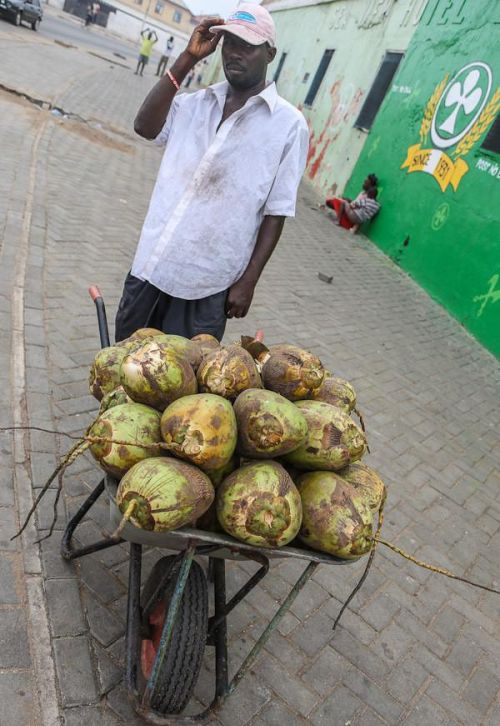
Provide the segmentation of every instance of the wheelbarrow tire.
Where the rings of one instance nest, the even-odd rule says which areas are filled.
[[[194,560],[191,566],[173,630],[171,642],[159,673],[156,691],[150,706],[160,714],[178,714],[185,708],[195,687],[201,666],[207,637],[208,619],[208,593],[206,577],[202,567]],[[144,608],[143,619],[147,624],[152,616],[156,621],[152,627],[158,640],[175,586],[180,565],[180,559],[176,555],[159,559],[144,586],[141,596],[141,602]],[[144,653],[148,651],[150,656],[156,652],[152,640],[143,638],[141,645],[141,662],[139,670],[145,685],[151,670],[151,657],[149,661],[149,668],[145,670]],[[168,576],[162,591],[155,593],[159,582],[166,576]]]

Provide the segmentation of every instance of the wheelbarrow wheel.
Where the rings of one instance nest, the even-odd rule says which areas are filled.
[[[207,637],[208,617],[208,592],[205,574],[198,562],[194,561],[191,566],[173,630],[172,638],[159,673],[156,691],[151,703],[153,709],[162,714],[178,714],[185,708],[194,689],[200,670]],[[144,687],[151,673],[157,651],[169,605],[175,586],[180,565],[180,559],[175,556],[167,556],[157,562],[144,586],[141,596],[141,602],[144,608],[143,621],[147,635],[141,635],[140,661],[140,670]],[[165,585],[157,593],[158,583],[166,577]]]

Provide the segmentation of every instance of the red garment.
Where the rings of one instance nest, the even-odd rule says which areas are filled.
[[[338,217],[340,226],[346,229],[351,229],[354,225],[354,223],[350,221],[345,213],[340,212],[342,204],[344,200],[340,198],[334,197],[326,200],[326,206],[334,210]]]

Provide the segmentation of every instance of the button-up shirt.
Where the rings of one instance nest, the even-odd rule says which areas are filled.
[[[242,108],[232,114],[220,124],[229,84],[223,82],[192,94],[180,94],[175,97],[163,128],[156,140],[165,150],[132,267],[132,274],[173,296],[185,299],[199,299],[225,290],[240,278],[249,263],[264,216],[294,216],[297,189],[305,167],[309,140],[308,128],[302,113],[278,95],[275,84],[271,83],[260,94],[250,97]]]

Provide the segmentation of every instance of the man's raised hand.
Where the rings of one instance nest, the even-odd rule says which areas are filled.
[[[223,19],[215,17],[204,19],[194,30],[189,41],[186,51],[197,62],[214,52],[220,39],[221,33],[214,34],[209,31],[209,28],[215,25],[225,24]]]

